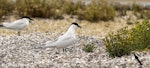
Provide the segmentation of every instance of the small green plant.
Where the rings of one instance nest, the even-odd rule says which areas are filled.
[[[150,25],[150,22],[147,20],[146,20],[141,23],[136,23],[134,28],[130,29],[129,29],[126,27],[125,27],[122,29],[114,33],[109,34],[104,40],[106,47],[106,51],[110,53],[108,54],[113,57],[118,56],[116,57],[120,57],[124,55],[128,55],[132,52],[130,51],[141,50],[148,49],[150,46],[150,27],[149,29]]]
[[[93,44],[83,44],[83,49],[81,50],[84,50],[86,52],[93,52],[96,47],[95,48],[95,44],[91,43]]]

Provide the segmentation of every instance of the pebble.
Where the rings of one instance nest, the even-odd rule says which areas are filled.
[[[51,38],[47,37],[47,33],[38,33],[34,32],[36,33],[27,34],[20,36],[14,35],[0,36],[0,68],[25,68],[23,67],[28,68],[137,68],[141,67],[146,68],[150,68],[150,52],[138,52],[139,59],[142,61],[143,65],[142,67],[138,62],[137,62],[132,54],[128,56],[119,57],[113,58],[109,57],[109,56],[104,45],[103,41],[95,37],[83,36],[79,36],[79,41],[72,45],[73,46],[67,47],[70,49],[66,51],[68,52],[60,52],[63,50],[61,49],[58,51],[61,53],[57,54],[55,53],[59,50],[55,48],[42,49],[38,48],[35,47],[42,46],[43,46],[46,41],[51,40],[55,41],[55,38]],[[94,43],[97,47],[92,53],[88,53],[82,50],[83,44],[87,43],[86,44]]]

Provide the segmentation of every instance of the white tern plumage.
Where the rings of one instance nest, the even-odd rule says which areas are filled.
[[[45,44],[47,45],[42,48],[63,48],[67,47],[72,44],[77,40],[76,35],[76,30],[79,26],[80,29],[82,27],[80,26],[76,23],[72,23],[67,32],[63,35],[59,37],[57,41],[53,42],[51,41],[47,41]]]
[[[32,20],[30,17],[24,16],[22,18],[13,22],[9,23],[2,23],[4,24],[0,25],[0,28],[2,28],[14,30],[18,31],[18,35],[20,35],[20,31],[27,27],[29,24],[30,20]]]

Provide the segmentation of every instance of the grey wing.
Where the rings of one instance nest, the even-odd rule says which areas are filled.
[[[16,20],[18,21],[14,21],[13,24],[12,22],[10,26],[13,27],[17,27],[24,24],[22,20]]]
[[[65,34],[62,35],[57,38],[57,40],[58,40],[66,36]]]
[[[63,40],[64,41],[68,40],[72,38],[71,36],[61,36],[61,38],[60,36],[58,40]]]
[[[10,29],[21,29],[21,26],[25,24],[20,20],[16,20],[18,21],[14,21],[13,23],[4,23],[4,26]]]

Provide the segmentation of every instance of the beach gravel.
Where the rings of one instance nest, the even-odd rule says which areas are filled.
[[[132,54],[128,56],[119,57],[113,58],[109,57],[108,52],[107,54],[106,49],[102,40],[98,39],[97,37],[87,36],[78,36],[78,41],[74,44],[68,47],[66,51],[64,53],[62,49],[51,48],[43,49],[38,47],[44,46],[44,43],[49,40],[50,40],[54,41],[56,37],[52,37],[46,36],[49,34],[47,33],[42,33],[34,32],[36,33],[24,34],[20,36],[15,35],[11,35],[3,36],[5,35],[0,36],[0,68],[139,68],[141,67],[146,68],[150,68],[150,52],[138,52],[136,53],[139,58],[143,64],[142,66],[137,62]],[[96,45],[96,50],[95,48],[94,52],[88,53],[82,50],[83,46],[83,44],[90,44],[93,43]]]

